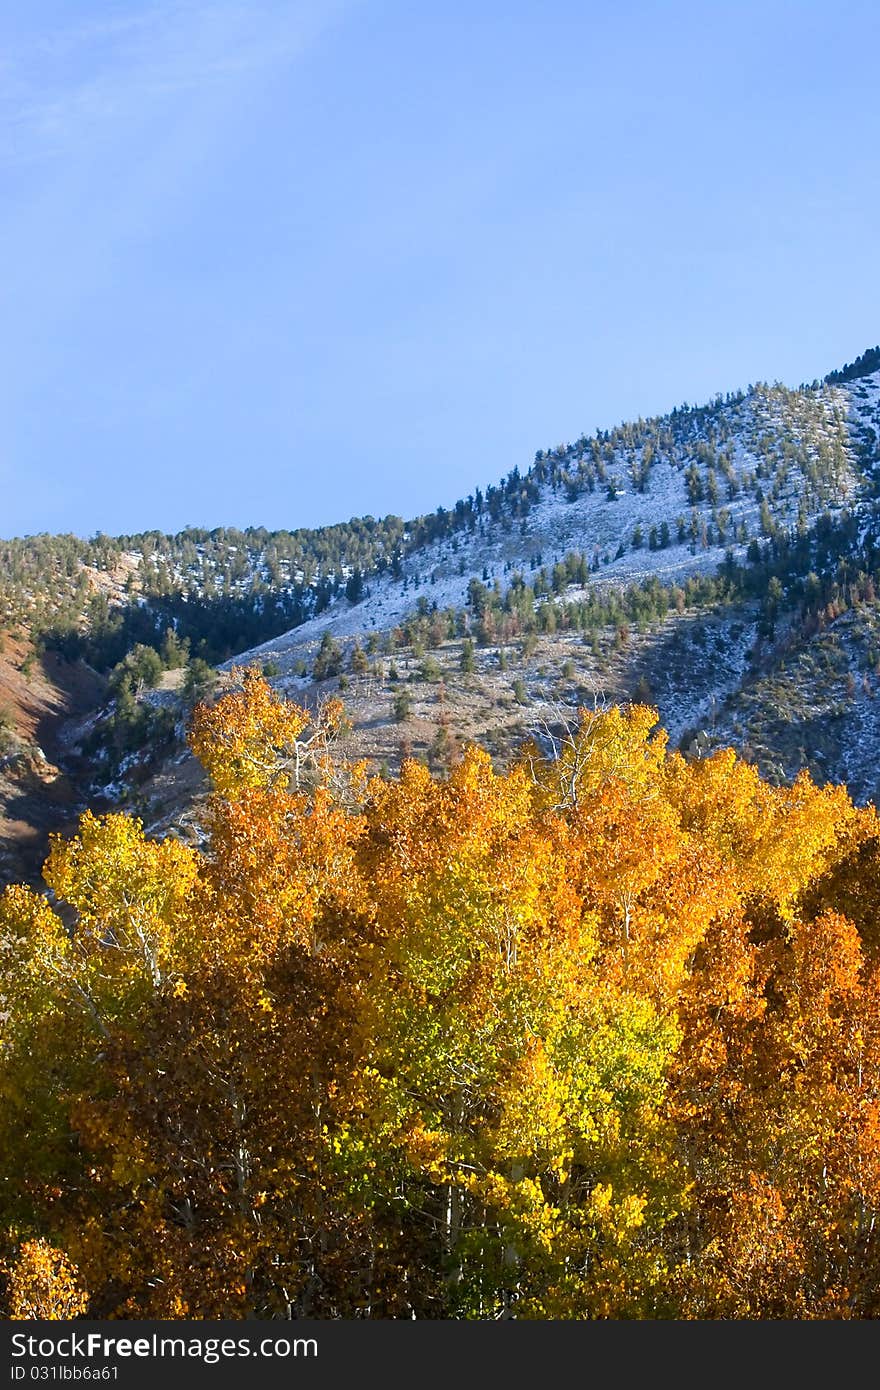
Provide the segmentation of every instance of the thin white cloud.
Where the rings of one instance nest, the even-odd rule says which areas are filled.
[[[140,125],[151,109],[181,96],[232,87],[242,79],[268,75],[294,61],[343,10],[351,7],[342,0],[250,0],[247,4],[224,0],[133,5],[128,13],[107,19],[93,19],[14,43],[0,41],[5,54],[0,62],[0,160],[25,163],[75,154],[78,146],[94,138],[122,138],[129,119]]]

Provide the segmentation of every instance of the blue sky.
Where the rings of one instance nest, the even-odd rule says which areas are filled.
[[[532,459],[536,448],[765,378],[795,384],[828,371],[880,340],[880,200],[876,114],[880,11],[875,0],[604,1],[418,0],[7,0],[0,12],[0,470],[0,535],[69,530],[85,535],[204,525],[314,526],[355,515],[430,511]]]

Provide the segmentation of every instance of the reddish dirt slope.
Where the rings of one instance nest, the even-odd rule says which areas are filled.
[[[69,664],[52,655],[37,659],[26,637],[4,635],[0,655],[0,880],[37,880],[51,830],[64,828],[76,814],[79,798],[70,777],[55,764],[59,749],[58,735],[65,721],[87,712],[100,700],[103,684],[100,678],[81,664]]]

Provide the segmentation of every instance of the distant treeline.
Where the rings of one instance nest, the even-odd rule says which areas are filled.
[[[840,384],[860,378],[880,370],[880,345],[868,349],[850,364],[845,364],[843,368],[828,374],[825,378],[827,384]]]

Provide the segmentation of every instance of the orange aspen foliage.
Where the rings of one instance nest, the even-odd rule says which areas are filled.
[[[880,843],[873,810],[857,811],[842,788],[772,787],[728,751],[694,763],[670,754],[648,706],[585,713],[546,757],[532,746],[505,772],[474,747],[441,779],[410,759],[396,781],[374,778],[342,756],[343,708],[333,703],[310,716],[251,671],[235,673],[235,688],[195,714],[191,739],[213,782],[203,851],[150,839],[136,819],[85,815],[74,838],[54,843],[44,873],[64,920],[44,896],[20,887],[0,895],[0,1218],[9,1273],[6,1305],[81,1309],[80,1279],[94,1317],[878,1317],[880,1310],[880,979],[877,963]]]

